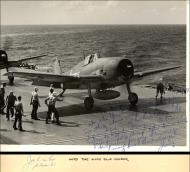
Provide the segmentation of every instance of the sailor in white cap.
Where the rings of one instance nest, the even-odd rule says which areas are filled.
[[[37,91],[38,93],[38,89],[39,88],[35,87],[33,93],[32,91],[32,95],[30,105],[32,105],[33,106],[31,115],[31,119],[37,120],[41,120],[37,117],[37,113],[38,107],[40,107],[39,97]]]

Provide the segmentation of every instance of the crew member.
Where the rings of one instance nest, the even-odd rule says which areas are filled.
[[[55,105],[56,101],[62,101],[62,99],[59,99],[55,92],[54,92],[52,93],[53,88],[52,90],[51,88],[51,92],[49,92],[53,94],[51,94],[45,99],[45,103],[48,107],[48,110],[46,118],[46,124],[48,124],[48,120],[50,117],[51,113],[54,113],[55,115],[57,125],[60,125],[59,118],[59,114],[56,108],[55,109]]]
[[[48,118],[51,119],[52,123],[56,122],[55,121],[54,118],[55,120],[55,115],[52,111],[52,114],[51,112]],[[53,96],[52,95],[54,91],[53,84],[51,84],[50,87],[49,96]]]
[[[158,82],[156,89],[157,89],[156,96],[157,99],[159,92],[161,96],[160,98],[162,99],[163,98],[163,94],[165,94],[165,87],[162,81],[164,80],[161,78],[159,80],[159,84]]]
[[[4,83],[1,85],[0,94],[0,112],[1,114],[5,114],[4,110],[5,106],[5,98],[4,100],[5,95],[5,91],[6,83]]]
[[[7,113],[6,116],[8,121],[10,119],[9,112],[10,110],[11,114],[11,117],[15,116],[14,115],[14,106],[17,99],[15,95],[14,97],[13,91],[10,91],[10,92],[6,99],[7,109]]]
[[[37,116],[38,105],[40,107],[39,99],[38,95],[37,91],[38,93],[38,89],[39,88],[35,87],[33,93],[32,91],[32,95],[30,105],[32,105],[33,106],[31,116],[32,119],[36,120],[40,120]]]
[[[53,95],[54,89],[53,84],[50,84],[49,96],[51,96],[52,93]]]
[[[14,130],[17,130],[16,123],[17,125],[17,121],[19,121],[18,127],[20,131],[24,131],[26,130],[23,130],[22,125],[22,116],[24,116],[23,105],[21,101],[21,96],[18,96],[18,100],[15,104],[15,110],[16,108],[15,117],[14,125],[13,126]]]
[[[54,89],[53,84],[50,84],[50,89]]]
[[[9,85],[14,85],[14,77],[12,72],[9,72],[8,77],[9,81]]]
[[[173,90],[173,84],[172,83],[168,83],[168,90],[171,91]]]

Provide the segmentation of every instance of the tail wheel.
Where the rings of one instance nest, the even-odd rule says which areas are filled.
[[[129,95],[128,99],[131,105],[133,105],[133,106],[137,104],[138,100],[138,97],[136,93],[131,92]]]
[[[84,105],[87,110],[91,110],[93,107],[94,101],[92,97],[86,97],[84,101]]]

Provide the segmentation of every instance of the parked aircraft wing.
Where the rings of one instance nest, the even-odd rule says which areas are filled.
[[[134,75],[134,79],[137,79],[145,76],[154,74],[166,71],[178,68],[182,67],[180,66],[174,66],[172,67],[167,67],[154,70],[149,70],[141,72],[135,72]]]
[[[9,63],[19,63],[24,62],[29,60],[36,59],[42,57],[47,56],[47,54],[41,54],[43,55],[33,56],[32,56],[28,58],[24,58],[19,60],[13,61],[9,61]]]
[[[79,76],[73,75],[57,74],[41,72],[30,70],[18,71],[12,71],[13,75],[16,77],[24,78],[33,80],[37,80],[53,82],[63,83],[66,82],[95,82],[99,81],[103,79],[101,76],[95,75],[89,75]],[[8,73],[4,74],[5,75],[9,75],[9,71]]]

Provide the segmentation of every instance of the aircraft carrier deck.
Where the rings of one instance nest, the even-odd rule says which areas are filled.
[[[41,106],[38,111],[38,116],[41,120],[32,120],[30,115],[32,107],[30,105],[31,92],[33,91],[34,87],[30,81],[25,81],[22,79],[15,79],[15,85],[11,86],[7,85],[6,90],[6,95],[11,90],[13,90],[16,96],[21,95],[26,117],[23,117],[23,128],[27,131],[21,132],[13,129],[14,118],[7,122],[5,114],[0,116],[1,122],[0,135],[1,137],[1,145],[93,145],[93,150],[112,150],[116,149],[121,150],[135,146],[185,146],[187,138],[186,131],[186,94],[167,91],[162,102],[159,97],[156,101],[155,96],[156,90],[150,87],[142,86],[133,86],[132,90],[138,94],[139,100],[137,107],[131,107],[127,99],[127,91],[125,85],[115,89],[121,91],[121,97],[116,99],[107,101],[95,100],[94,107],[90,112],[86,111],[83,104],[84,98],[87,94],[87,90],[68,90],[64,93],[63,102],[57,102],[56,106],[60,115],[61,127],[53,123],[45,124],[45,119],[47,111],[47,107],[44,103],[44,100],[47,96],[49,91],[48,87],[39,86],[39,94]],[[7,79],[1,76],[1,83]],[[111,147],[114,145],[120,145],[120,147]],[[56,93],[62,90],[56,89]]]

